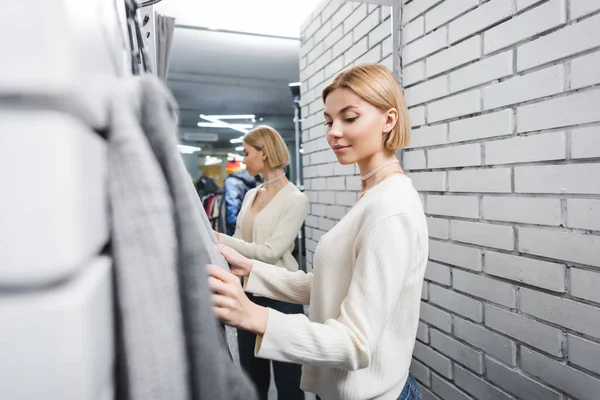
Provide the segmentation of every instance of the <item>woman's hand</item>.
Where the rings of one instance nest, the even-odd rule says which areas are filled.
[[[213,303],[213,308],[217,318],[227,325],[250,331],[260,336],[264,335],[267,323],[268,313],[267,309],[256,304],[250,301],[242,289],[239,278],[228,272],[214,265],[207,265],[207,270],[209,274],[209,285],[214,293],[212,297]]]
[[[219,241],[220,237],[220,233],[216,231],[213,231],[213,233],[217,241]]]
[[[218,245],[217,248],[230,265],[231,272],[235,275],[242,277],[249,276],[252,268],[252,260],[245,257],[233,249],[224,245]]]

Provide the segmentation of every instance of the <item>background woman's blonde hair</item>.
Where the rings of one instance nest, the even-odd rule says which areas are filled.
[[[249,132],[244,137],[243,142],[248,145],[253,147],[258,150],[264,150],[266,155],[266,159],[268,166],[272,169],[286,167],[289,163],[290,156],[287,146],[279,133],[274,129],[268,126],[263,125],[255,128]]]
[[[410,123],[408,115],[408,111],[404,97],[391,71],[386,66],[375,64],[365,64],[356,66],[339,73],[327,87],[322,91],[322,100],[324,104],[327,97],[333,90],[340,88],[347,88],[372,105],[384,111],[389,111],[392,107],[398,111],[398,120],[395,126],[386,136],[384,144],[387,150],[395,151],[407,146],[410,140]]]

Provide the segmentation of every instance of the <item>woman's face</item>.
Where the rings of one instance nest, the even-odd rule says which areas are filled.
[[[326,122],[326,131],[328,143],[335,153],[340,164],[347,165],[367,159],[379,152],[384,151],[383,141],[386,133],[392,129],[397,119],[397,113],[393,108],[391,111],[385,112],[365,101],[350,90],[345,88],[339,88],[332,91],[326,98],[324,115]]]
[[[255,176],[263,171],[265,166],[265,159],[263,150],[257,150],[256,148],[245,143],[243,143],[244,160],[243,161],[249,174],[252,176]]]

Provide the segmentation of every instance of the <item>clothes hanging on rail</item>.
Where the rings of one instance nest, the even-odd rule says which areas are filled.
[[[113,221],[113,247],[117,296],[118,334],[120,385],[117,398],[137,400],[182,399],[256,399],[255,389],[236,363],[238,355],[235,331],[218,323],[214,315],[204,266],[209,263],[229,268],[215,247],[216,242],[211,227],[177,150],[176,125],[174,118],[175,102],[165,86],[153,76],[147,75],[124,82],[123,87],[117,88],[112,106],[112,124],[109,136],[110,158],[109,184]]]

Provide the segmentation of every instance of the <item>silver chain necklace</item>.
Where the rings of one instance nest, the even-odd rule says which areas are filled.
[[[399,160],[395,159],[381,165],[363,176],[360,176],[361,181],[364,181],[368,179],[377,173],[389,166],[395,163],[399,163]]]
[[[264,186],[268,185],[284,177],[285,175],[286,174],[282,174],[282,175],[270,181],[266,181],[263,183],[263,187]]]

